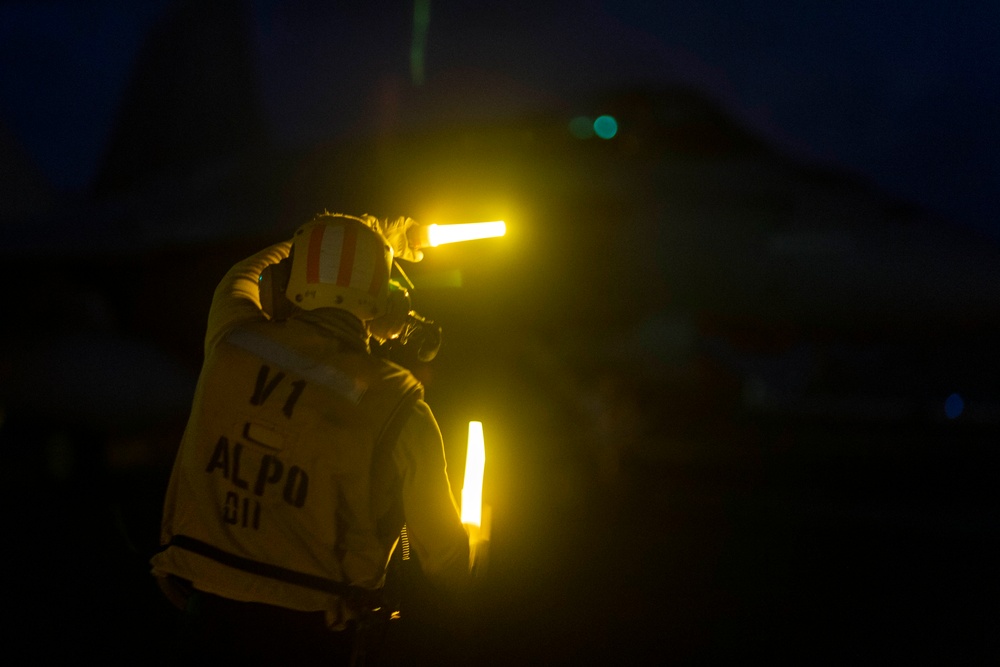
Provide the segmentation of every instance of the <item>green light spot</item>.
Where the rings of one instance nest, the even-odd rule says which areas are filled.
[[[593,123],[590,118],[584,116],[580,116],[572,119],[569,124],[569,131],[576,139],[587,139],[592,137],[594,133]]]
[[[425,77],[425,59],[427,36],[430,18],[430,0],[414,0],[414,15],[410,57],[411,80],[414,85],[422,85]]]
[[[617,134],[618,126],[616,119],[608,115],[604,115],[597,118],[593,124],[593,130],[601,139],[611,139]]]

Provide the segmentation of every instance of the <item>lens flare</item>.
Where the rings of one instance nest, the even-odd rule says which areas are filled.
[[[572,119],[569,124],[568,128],[571,135],[578,139],[588,139],[592,137],[594,133],[593,120],[585,116],[579,116]]]
[[[956,419],[963,413],[965,406],[965,401],[959,394],[953,393],[945,400],[945,413],[948,419]]]
[[[594,131],[597,136],[603,139],[611,139],[618,133],[618,124],[615,118],[609,115],[602,115],[595,120],[593,124]]]

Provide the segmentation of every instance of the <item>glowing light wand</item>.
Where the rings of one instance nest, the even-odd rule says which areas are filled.
[[[408,242],[415,248],[432,247],[459,242],[504,236],[506,231],[505,221],[496,221],[465,223],[442,225],[435,224],[414,226],[408,233]]]
[[[470,569],[484,570],[486,544],[489,540],[490,526],[490,508],[482,504],[482,493],[485,464],[485,448],[482,422],[472,420],[469,424],[469,429],[464,482],[461,494],[461,521],[465,525],[469,535],[470,555]]]

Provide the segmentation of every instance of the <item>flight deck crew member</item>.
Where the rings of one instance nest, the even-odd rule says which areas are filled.
[[[354,626],[378,601],[389,559],[405,522],[410,545],[427,578],[447,590],[460,590],[469,575],[469,543],[448,480],[441,433],[418,382],[408,370],[371,354],[369,339],[396,336],[400,311],[410,305],[391,289],[389,278],[393,258],[414,261],[422,256],[404,238],[412,219],[388,223],[369,216],[322,214],[297,230],[292,241],[271,246],[231,267],[215,291],[208,319],[203,363],[190,415],[170,478],[161,526],[161,549],[152,559],[152,571],[165,594],[194,620],[199,640],[196,651],[223,655],[237,664],[326,664],[350,654]],[[266,268],[292,256],[286,296],[293,314],[281,320],[262,311],[258,282]]]

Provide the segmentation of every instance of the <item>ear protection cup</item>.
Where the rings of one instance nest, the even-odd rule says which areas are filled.
[[[417,357],[420,362],[428,362],[434,359],[440,349],[442,340],[442,334],[441,327],[436,325],[432,322],[424,321],[418,331],[419,345],[417,349]]]
[[[291,267],[291,257],[287,257],[278,263],[267,266],[260,275],[258,281],[260,302],[262,311],[272,320],[285,320],[297,309],[285,296]]]
[[[409,316],[412,306],[409,292],[395,280],[391,280],[385,314],[371,320],[368,324],[370,332],[378,339],[385,341],[398,339],[405,330],[409,322]]]

